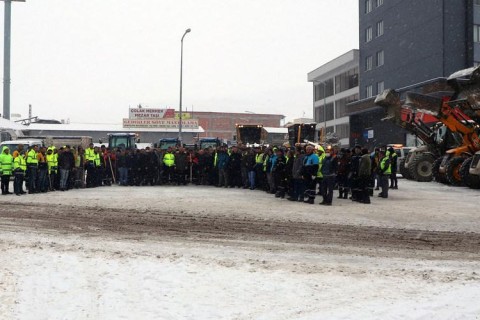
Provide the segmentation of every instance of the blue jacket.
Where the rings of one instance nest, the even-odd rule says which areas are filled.
[[[229,155],[225,152],[219,152],[217,155],[217,168],[220,169],[227,169],[229,161]]]
[[[336,160],[335,157],[331,156],[324,158],[321,170],[323,176],[332,176],[336,175],[337,169],[338,169],[338,165]]]

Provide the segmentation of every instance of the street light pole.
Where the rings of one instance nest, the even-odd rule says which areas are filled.
[[[323,141],[325,144],[326,138],[326,105],[326,84],[325,82],[321,82],[323,83],[324,92],[323,96],[324,95],[323,99],[324,105],[323,110],[324,116],[323,114],[324,122],[324,128]]]
[[[5,2],[4,19],[4,76],[3,99],[3,118],[10,119],[10,85],[11,81],[10,76],[10,63],[11,41],[11,2],[14,1],[21,2],[25,2],[25,0],[0,0]]]
[[[179,141],[182,146],[182,93],[183,63],[183,40],[187,33],[191,32],[191,28],[188,28],[183,35],[181,39],[181,56],[180,75],[180,91],[179,110]]]

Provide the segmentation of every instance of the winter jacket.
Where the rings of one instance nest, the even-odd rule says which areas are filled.
[[[0,170],[2,173],[2,175],[11,175],[13,170],[13,157],[9,152],[9,148],[5,146],[2,148],[2,152],[0,155]]]

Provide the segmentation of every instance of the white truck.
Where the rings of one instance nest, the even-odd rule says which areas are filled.
[[[39,137],[20,137],[16,140],[3,141],[0,145],[2,147],[7,144],[11,152],[15,151],[19,144],[24,144],[24,150],[27,150],[30,146],[34,145],[38,145],[39,147],[46,146],[46,147],[53,146],[59,148],[63,146],[68,145],[71,147],[78,146],[82,146],[84,149],[88,147],[91,142],[92,144],[92,137],[86,136],[43,136]]]

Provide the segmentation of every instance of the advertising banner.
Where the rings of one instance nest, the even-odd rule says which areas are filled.
[[[129,119],[156,119],[169,118],[173,118],[175,117],[175,113],[174,109],[167,109],[145,108],[129,108]]]
[[[179,120],[174,118],[152,119],[123,119],[123,128],[154,128],[175,129],[179,129]],[[190,119],[188,120],[182,120],[182,128],[187,129],[198,129],[199,125],[197,119]]]

